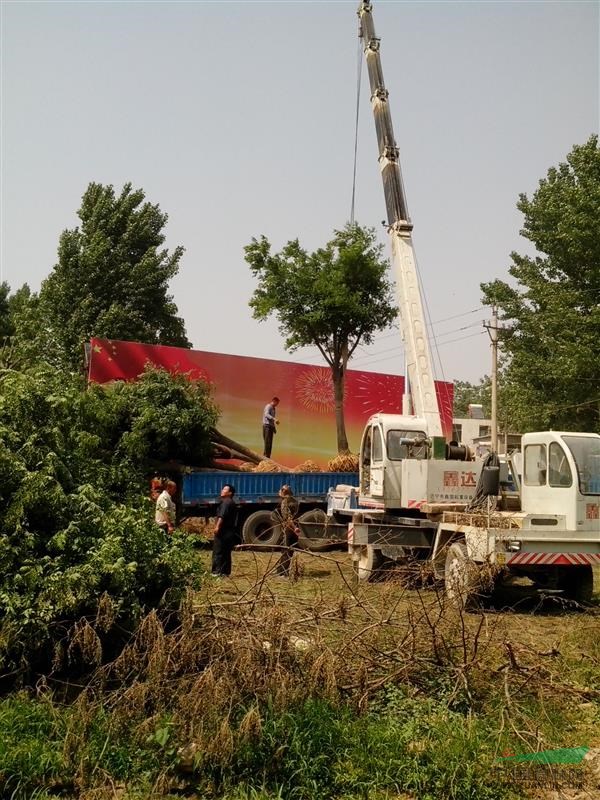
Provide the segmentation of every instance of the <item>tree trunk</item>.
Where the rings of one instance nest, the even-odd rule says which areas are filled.
[[[349,454],[349,449],[345,426],[344,413],[344,397],[345,369],[342,364],[332,366],[332,376],[334,393],[336,425],[338,454]]]
[[[265,457],[247,448],[238,442],[231,439],[215,429],[212,429],[211,434],[212,441],[236,451],[238,455],[232,457],[237,458],[242,457],[255,464],[259,464]]]
[[[254,459],[249,458],[246,454],[238,451],[232,448],[216,442],[211,442],[212,448],[213,448],[212,457],[219,459],[235,459],[255,465],[261,462],[258,462]]]

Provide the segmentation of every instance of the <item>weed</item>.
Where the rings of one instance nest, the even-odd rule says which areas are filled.
[[[166,628],[156,613],[147,614],[115,661],[99,668],[77,700],[67,707],[54,702],[49,694],[16,695],[0,704],[0,720],[6,733],[0,752],[0,791],[19,800],[59,789],[81,800],[152,800],[182,793],[198,798],[319,800],[400,797],[412,800],[509,800],[512,791],[491,767],[503,750],[527,752],[554,746],[591,743],[598,708],[596,648],[585,644],[587,619],[557,643],[542,647],[515,635],[506,618],[482,613],[469,615],[448,609],[437,591],[409,592],[399,585],[354,589],[348,585],[343,595],[289,583],[275,595],[262,575],[252,586],[186,595],[181,607],[179,627]],[[94,655],[103,615],[77,630],[78,653]]]

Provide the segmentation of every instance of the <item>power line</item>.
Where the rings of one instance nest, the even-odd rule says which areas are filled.
[[[355,361],[359,361],[373,357],[376,357],[384,353],[391,352],[404,349],[402,345],[398,345],[386,350],[376,351],[370,354],[365,353],[352,360]],[[464,331],[479,326],[479,322],[471,324],[447,331],[440,335],[441,338],[451,334]],[[444,344],[447,342],[441,341],[440,344]],[[361,349],[365,350],[364,346]]]
[[[580,408],[591,405],[594,403],[600,403],[600,397],[593,399],[580,403],[568,405],[560,406],[549,406],[548,408],[554,411],[566,410],[576,408]]]
[[[478,312],[485,309],[485,306],[480,306],[476,308],[469,311],[458,314],[453,315],[431,323],[433,325],[442,324],[440,323],[448,321],[465,316]]]
[[[446,341],[440,342],[439,346],[445,346],[451,343],[461,341],[483,335],[484,333],[483,331],[479,332],[480,331],[463,337],[459,337]]]
[[[430,328],[448,321],[479,312],[485,308],[485,306],[480,306],[480,307],[458,314],[453,315],[432,322],[427,320],[427,327]],[[399,325],[394,325],[395,331],[378,337],[378,341],[398,335]],[[446,332],[439,335],[445,335]]]
[[[438,345],[440,347],[456,342],[484,335],[484,330],[467,336],[457,338],[443,342]],[[382,358],[377,358],[374,360],[368,359],[365,366],[370,366],[370,365],[390,360],[394,356],[389,355]],[[391,352],[397,350],[397,348],[392,348]],[[354,363],[354,359],[353,359],[351,363]]]

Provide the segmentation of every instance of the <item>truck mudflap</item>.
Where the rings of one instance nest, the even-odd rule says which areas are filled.
[[[354,522],[350,524],[348,540],[349,544],[358,546],[371,545],[380,547],[393,546],[431,549],[437,526],[425,525],[421,527],[400,525],[385,523],[366,523]]]
[[[297,520],[300,531],[299,536],[299,544],[301,548],[313,551],[325,550],[345,546],[347,538],[347,526],[336,522],[320,509],[314,509],[301,515]]]

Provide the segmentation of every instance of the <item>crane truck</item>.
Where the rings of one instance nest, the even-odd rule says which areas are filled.
[[[465,605],[473,601],[485,585],[489,589],[501,576],[522,575],[548,590],[552,589],[579,600],[588,600],[593,590],[593,564],[600,564],[600,435],[589,433],[543,432],[525,434],[522,440],[522,463],[512,463],[513,477],[519,482],[516,499],[501,490],[500,466],[473,461],[467,447],[445,441],[434,385],[433,367],[412,240],[413,226],[409,216],[380,56],[380,41],[375,34],[371,1],[361,0],[358,11],[361,38],[368,71],[381,170],[406,363],[406,386],[401,415],[376,414],[367,421],[360,445],[358,498],[350,491],[330,492],[328,513],[335,521],[348,520],[348,547],[359,579],[373,579],[386,561],[429,560],[437,577],[444,579],[447,593],[452,600]]]

